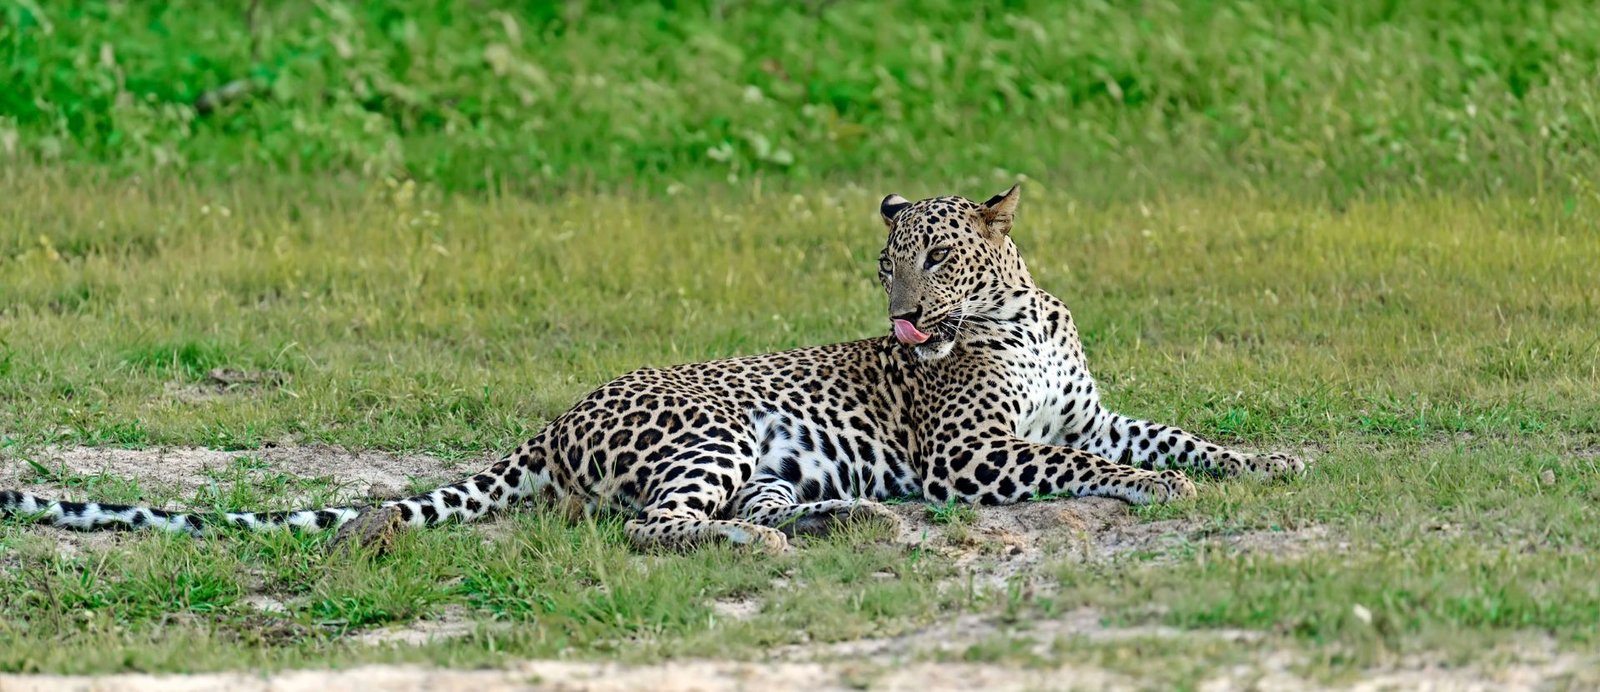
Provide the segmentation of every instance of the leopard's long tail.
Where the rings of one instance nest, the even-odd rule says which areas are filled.
[[[231,526],[249,530],[267,530],[287,527],[310,531],[335,529],[374,507],[396,507],[402,522],[414,527],[432,526],[451,521],[471,521],[537,495],[551,480],[537,437],[485,470],[466,479],[414,496],[373,505],[356,505],[287,511],[210,513],[170,511],[148,507],[104,503],[51,500],[16,490],[0,490],[0,519],[15,517],[68,529],[89,531],[154,529],[198,535],[215,526]]]

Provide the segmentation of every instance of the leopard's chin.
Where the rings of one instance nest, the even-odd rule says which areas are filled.
[[[926,342],[912,347],[913,353],[921,360],[925,362],[934,362],[948,357],[953,351],[956,344],[954,339],[940,335]]]

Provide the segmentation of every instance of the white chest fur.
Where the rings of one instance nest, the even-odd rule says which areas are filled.
[[[1044,342],[1010,352],[1004,356],[1006,378],[1011,385],[1008,389],[1019,397],[1018,413],[1014,421],[1015,434],[1025,440],[1041,443],[1053,443],[1061,438],[1064,432],[1080,430],[1088,424],[1097,394],[1094,384],[1076,349],[1070,349],[1064,343]]]

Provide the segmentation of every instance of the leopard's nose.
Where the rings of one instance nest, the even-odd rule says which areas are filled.
[[[922,315],[922,310],[919,308],[913,311],[905,312],[898,314],[891,314],[891,320],[903,320],[915,326]]]

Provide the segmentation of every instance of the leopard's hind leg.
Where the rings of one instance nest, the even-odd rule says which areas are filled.
[[[718,539],[726,540],[733,543],[753,545],[769,552],[780,553],[789,550],[788,538],[779,530],[742,521],[710,519],[696,512],[672,512],[648,509],[641,517],[627,522],[625,526],[626,533],[632,543],[641,549],[661,546],[686,547]]]
[[[781,531],[746,521],[718,518],[726,507],[730,490],[738,485],[740,464],[733,454],[697,449],[685,449],[672,454],[657,466],[640,515],[625,524],[625,532],[635,547],[646,548],[660,546],[684,547],[719,539],[738,544],[749,544],[771,552],[784,552],[790,547],[787,538]]]
[[[736,496],[734,513],[738,518],[760,525],[778,529],[789,535],[812,535],[826,533],[842,521],[865,519],[879,521],[898,531],[901,523],[899,516],[878,501],[865,498],[845,498],[803,502],[797,501],[797,491],[791,483],[774,475],[752,480]]]

